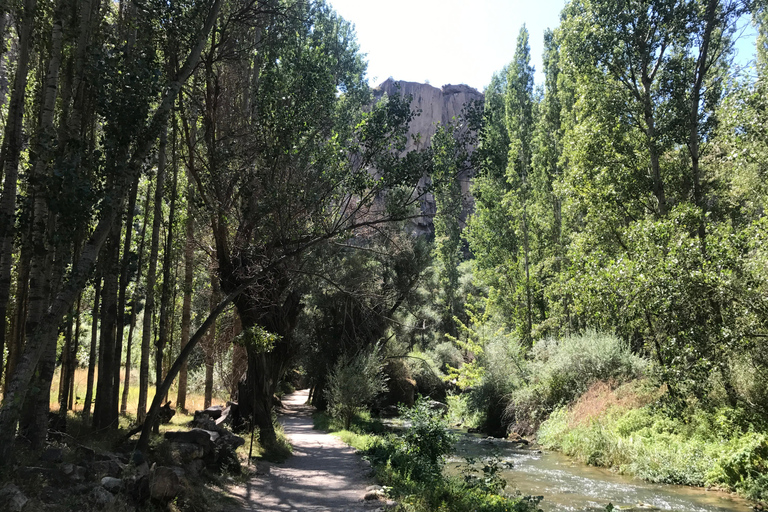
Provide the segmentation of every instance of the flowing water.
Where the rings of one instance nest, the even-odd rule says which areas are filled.
[[[539,506],[543,511],[602,511],[610,503],[619,510],[632,511],[660,510],[682,512],[748,512],[752,509],[750,503],[727,493],[690,487],[650,483],[631,477],[617,474],[605,469],[583,465],[561,454],[525,448],[517,448],[515,444],[502,440],[488,440],[470,435],[462,435],[456,449],[456,455],[449,460],[449,471],[454,472],[463,461],[463,457],[479,458],[497,456],[503,462],[511,465],[511,469],[504,469],[501,474],[508,483],[507,491],[517,489],[524,495],[542,495],[544,499]]]

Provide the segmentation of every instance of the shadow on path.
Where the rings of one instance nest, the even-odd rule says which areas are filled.
[[[285,397],[280,421],[293,447],[293,456],[281,464],[259,464],[260,468],[265,468],[264,475],[257,475],[245,484],[231,489],[231,493],[241,502],[241,511],[341,511],[352,512],[374,510],[382,506],[380,502],[367,503],[362,500],[367,486],[374,482],[367,477],[369,470],[367,464],[348,446],[334,436],[314,430],[311,415],[315,408],[306,404],[309,390],[301,390]]]

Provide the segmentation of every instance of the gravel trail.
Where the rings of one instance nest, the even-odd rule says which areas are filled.
[[[301,390],[285,397],[280,421],[293,447],[293,456],[281,464],[259,463],[257,475],[245,484],[230,490],[240,503],[240,508],[231,510],[276,512],[289,511],[312,511],[357,512],[377,510],[384,504],[378,501],[364,502],[365,489],[375,483],[369,478],[369,467],[353,449],[334,436],[314,430],[311,415],[315,408],[306,404],[309,390]]]

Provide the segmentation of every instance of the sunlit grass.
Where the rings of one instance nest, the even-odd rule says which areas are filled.
[[[75,398],[73,411],[78,412],[83,410],[87,387],[87,368],[77,368],[75,372],[74,385],[74,394]],[[138,410],[139,388],[139,370],[133,367],[131,371],[126,413],[129,418],[134,419]],[[188,389],[185,403],[187,411],[193,412],[204,408],[204,395],[195,393]],[[58,399],[60,382],[60,369],[57,369],[52,380],[50,399],[50,409],[55,412],[59,410],[59,403]],[[178,386],[175,381],[169,392],[167,399],[171,401],[171,406],[175,411],[178,391]],[[154,382],[150,382],[147,401],[147,409],[151,405],[155,394]],[[189,420],[191,416],[182,414],[178,410],[172,421],[173,424]],[[119,396],[121,403],[124,386],[124,369],[121,368],[121,380]],[[98,380],[98,368],[94,375],[94,398],[96,384]],[[224,403],[223,399],[214,396],[213,403]]]

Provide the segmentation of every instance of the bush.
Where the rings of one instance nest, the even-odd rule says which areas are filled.
[[[332,416],[341,419],[344,423],[344,428],[349,429],[352,419],[361,411],[372,402],[375,397],[386,390],[386,380],[378,347],[374,347],[374,349],[368,353],[363,352],[352,358],[343,357],[338,361],[329,375],[325,395],[328,402],[328,410]]]
[[[629,346],[614,336],[588,331],[582,335],[539,341],[531,351],[532,360],[528,364],[529,384],[519,388],[513,392],[506,410],[507,418],[517,423],[521,433],[533,433],[555,408],[567,405],[587,391],[591,385],[598,381],[610,381],[619,383],[640,377],[647,364],[645,360],[631,353]]]
[[[443,419],[435,412],[431,410],[425,399],[419,399],[413,409],[403,409],[402,414],[411,424],[402,434],[376,438],[365,453],[376,469],[380,481],[391,488],[389,492],[400,502],[400,510],[411,512],[424,512],[436,510],[447,512],[535,512],[537,501],[526,498],[509,498],[498,494],[503,487],[494,471],[498,466],[488,465],[481,477],[464,480],[460,478],[446,478],[443,474],[444,458],[452,447],[454,440]]]
[[[689,410],[671,418],[666,411],[647,405],[635,409],[610,408],[586,422],[575,420],[573,410],[558,408],[540,427],[537,440],[545,447],[558,450],[588,464],[617,468],[621,472],[632,474],[653,482],[701,486],[712,485],[732,489],[751,499],[768,500],[768,435],[752,431],[752,425],[744,423],[741,412],[727,408],[707,411]]]

